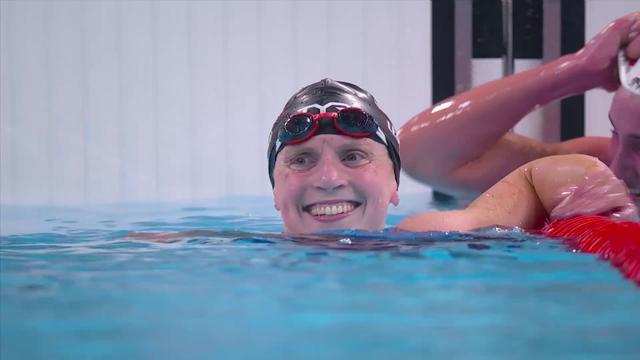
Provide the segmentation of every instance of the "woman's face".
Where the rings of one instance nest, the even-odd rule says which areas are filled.
[[[367,138],[355,138],[339,135],[318,135],[303,143],[286,146],[280,153],[276,161],[274,172],[275,185],[274,196],[275,207],[281,212],[284,224],[284,231],[292,233],[310,233],[328,230],[349,229],[362,229],[369,230],[382,229],[385,225],[387,208],[390,203],[398,205],[397,187],[392,164],[385,146]]]
[[[609,150],[611,161],[610,167],[617,177],[625,181],[633,195],[636,203],[638,203],[640,198],[640,96],[632,93],[624,88],[620,88],[616,93],[613,99],[609,115],[613,126],[612,137]]]

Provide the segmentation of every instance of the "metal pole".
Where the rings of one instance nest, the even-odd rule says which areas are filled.
[[[512,0],[501,0],[502,5],[503,45],[504,49],[503,56],[503,77],[513,74],[514,70],[513,40],[513,6]]]
[[[473,7],[472,0],[455,0],[454,5],[454,69],[455,91],[456,94],[467,90],[471,88],[472,79],[471,72],[472,48],[472,37],[473,33],[472,22],[472,15]]]

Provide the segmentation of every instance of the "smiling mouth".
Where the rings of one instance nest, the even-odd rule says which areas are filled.
[[[322,203],[312,204],[304,207],[303,210],[315,217],[327,217],[339,215],[348,214],[361,205],[361,204],[357,202],[347,201],[342,202],[328,203]]]

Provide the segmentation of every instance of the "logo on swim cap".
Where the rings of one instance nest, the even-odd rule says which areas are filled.
[[[351,107],[359,107],[357,103],[351,104],[351,105],[339,102],[330,102],[323,105],[318,104],[314,104],[308,105],[297,110],[296,112],[305,112],[313,114],[336,112],[344,108]]]
[[[390,132],[395,136],[397,135],[397,132],[391,121],[387,121],[386,124]]]

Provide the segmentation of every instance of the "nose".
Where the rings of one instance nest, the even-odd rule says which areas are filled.
[[[331,156],[323,156],[320,161],[320,163],[316,167],[314,185],[317,189],[325,191],[333,191],[341,188],[345,186],[347,182],[347,179],[344,167],[339,159]]]

